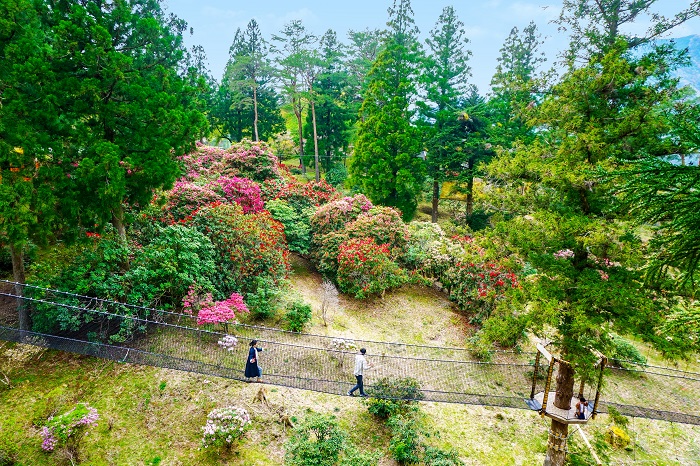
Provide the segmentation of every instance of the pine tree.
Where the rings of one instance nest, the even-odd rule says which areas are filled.
[[[288,101],[296,118],[300,164],[305,175],[306,171],[304,160],[303,118],[304,102],[304,74],[307,63],[306,55],[316,42],[316,37],[307,30],[300,20],[294,20],[284,25],[279,35],[273,35],[273,45],[272,50],[277,56],[277,76],[282,86],[282,92]]]
[[[252,105],[253,121],[253,141],[260,141],[259,124],[259,94],[271,80],[272,68],[267,57],[268,49],[267,44],[260,31],[258,23],[253,18],[248,24],[245,31],[237,30],[230,51],[230,58],[226,70],[226,82],[232,93],[233,105],[242,110]]]
[[[460,159],[460,145],[465,135],[454,134],[455,130],[466,129],[465,124],[459,124],[457,116],[468,93],[476,93],[476,88],[467,84],[471,73],[468,63],[471,52],[465,48],[468,43],[463,27],[463,23],[459,20],[453,7],[449,6],[444,8],[435,26],[426,41],[429,50],[422,79],[426,90],[425,100],[418,103],[422,110],[423,117],[433,124],[427,128],[430,135],[426,163],[428,175],[433,180],[432,205],[432,222],[437,222],[440,186],[442,182],[455,178],[452,174],[463,169],[461,160],[455,168],[455,157]],[[466,123],[468,118],[461,123]]]
[[[413,13],[409,0],[395,0],[389,11],[388,31],[384,39],[383,49],[375,61],[369,74],[369,82],[362,106],[354,157],[350,167],[352,182],[368,195],[373,202],[398,208],[406,221],[413,217],[417,208],[417,197],[421,190],[425,171],[423,161],[416,156],[422,151],[422,139],[419,131],[412,122],[414,101],[416,97],[417,78],[421,61],[420,45],[417,39],[418,29],[414,26]]]

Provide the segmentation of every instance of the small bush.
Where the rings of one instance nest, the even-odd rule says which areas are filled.
[[[629,362],[637,364],[646,364],[647,360],[639,351],[635,346],[624,339],[614,334],[611,340],[612,348],[612,353],[609,358],[616,360],[616,362],[624,366],[629,366],[629,364],[625,364],[625,362]]]
[[[623,415],[616,409],[612,406],[608,406],[608,415],[614,424],[625,429],[629,422],[629,419]]]
[[[389,446],[389,450],[393,458],[400,464],[417,464],[421,460],[420,456],[422,444],[421,437],[422,433],[419,428],[417,419],[413,416],[405,416],[398,414],[389,418],[388,425],[391,431],[392,435]]]
[[[330,185],[338,187],[343,185],[345,181],[348,177],[348,172],[346,167],[342,164],[334,164],[331,168],[325,175],[325,179]]]
[[[270,278],[266,277],[258,277],[254,280],[255,286],[255,290],[247,295],[245,300],[252,316],[257,319],[266,319],[272,317],[275,313],[275,306],[278,300],[280,294],[280,290]]]
[[[310,218],[312,210],[305,210],[301,212],[297,212],[287,201],[280,199],[276,199],[266,202],[265,207],[275,220],[279,221],[284,227],[284,231],[287,241],[290,250],[303,254],[307,254],[309,250],[310,238]]]
[[[368,391],[369,398],[365,398],[364,402],[368,407],[368,411],[378,417],[386,419],[395,414],[406,412],[419,400],[424,398],[419,385],[418,381],[412,378],[390,378],[386,377],[378,380]]]
[[[337,279],[339,289],[343,292],[354,295],[357,299],[362,299],[370,295],[382,293],[386,290],[400,286],[408,282],[408,275],[390,258],[390,253],[386,245],[377,245],[373,238],[356,238],[343,243],[339,246]]]
[[[294,332],[300,332],[303,328],[312,318],[312,310],[310,305],[302,302],[294,302],[289,305],[285,317],[287,325],[287,329]]]
[[[213,409],[208,415],[206,424],[202,428],[203,432],[202,443],[203,448],[214,447],[229,447],[237,440],[242,437],[251,422],[250,416],[246,410],[235,406]]]
[[[345,448],[340,462],[340,466],[376,466],[382,456],[380,452],[361,452],[355,447],[351,445],[347,445]]]
[[[454,450],[444,450],[434,447],[428,445],[424,445],[423,462],[426,466],[464,466],[464,462],[459,457],[458,453]]]
[[[335,417],[330,415],[310,414],[295,428],[292,435],[286,444],[285,464],[289,466],[333,466],[337,464],[346,442],[346,434],[341,430]]]
[[[78,450],[81,439],[86,433],[88,428],[96,426],[99,416],[97,410],[84,403],[79,403],[71,410],[58,416],[49,418],[42,429],[41,434],[43,439],[42,444],[42,449],[46,451],[54,451],[56,447],[65,447],[72,457],[77,457]]]

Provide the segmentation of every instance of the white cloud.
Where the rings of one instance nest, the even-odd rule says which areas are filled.
[[[202,10],[203,15],[207,17],[219,19],[235,19],[240,20],[243,15],[241,11],[226,9],[217,8],[217,7],[206,6]]]

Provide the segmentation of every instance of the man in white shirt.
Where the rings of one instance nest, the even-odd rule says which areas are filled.
[[[371,368],[373,365],[367,362],[365,358],[366,350],[365,348],[361,348],[359,354],[356,355],[355,362],[354,374],[356,378],[357,383],[347,394],[350,396],[354,396],[354,392],[359,389],[360,396],[365,397],[367,396],[364,391],[363,386],[363,376],[364,370]]]

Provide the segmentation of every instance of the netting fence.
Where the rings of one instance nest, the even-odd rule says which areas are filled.
[[[0,339],[28,344],[123,362],[161,367],[245,381],[244,370],[250,340],[257,339],[263,348],[260,358],[265,383],[344,396],[353,383],[354,359],[358,349],[364,347],[374,368],[365,375],[367,391],[371,392],[373,383],[383,378],[412,378],[418,381],[424,401],[429,401],[528,409],[535,358],[535,352],[497,352],[489,362],[477,361],[463,348],[338,338],[249,325],[197,326],[195,318],[189,315],[131,305],[22,284],[22,293],[17,293],[8,285],[0,295],[0,307],[6,310],[0,318]],[[598,412],[606,412],[611,405],[623,415],[700,425],[696,407],[700,401],[700,374],[681,370],[623,362],[606,369],[604,390]],[[45,321],[40,331],[19,330],[15,317],[18,305],[24,307],[30,314],[55,316],[50,327]],[[235,336],[239,343],[230,349],[221,344],[227,335]],[[541,367],[537,374],[546,373]]]

